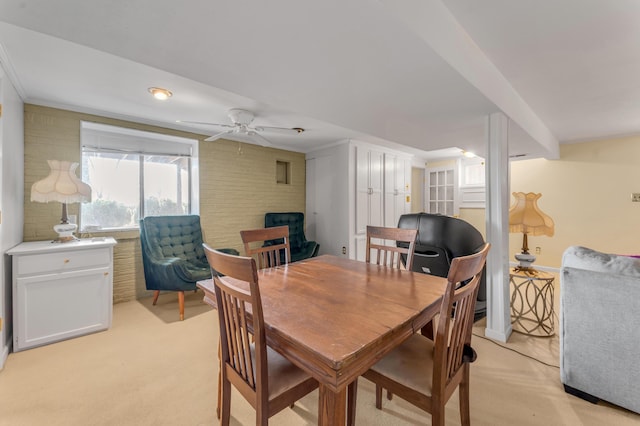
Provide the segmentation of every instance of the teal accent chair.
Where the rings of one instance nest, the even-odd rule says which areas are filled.
[[[154,291],[153,305],[155,305],[161,291],[177,291],[179,300],[180,320],[184,320],[184,291],[197,290],[196,281],[211,279],[211,269],[207,261],[203,247],[203,239],[199,215],[182,215],[180,216],[149,216],[140,220],[140,234],[146,289]],[[238,251],[231,249],[219,249],[225,253],[239,255]]]
[[[289,236],[291,256],[290,262],[293,262],[308,258],[314,257],[318,255],[319,245],[316,241],[310,241],[306,239],[304,228],[304,214],[301,212],[274,212],[265,214],[265,228],[288,225],[289,229]],[[265,245],[278,244],[282,243],[282,239],[265,242]]]

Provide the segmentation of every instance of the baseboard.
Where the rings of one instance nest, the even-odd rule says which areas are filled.
[[[508,329],[503,332],[487,328],[484,329],[485,337],[501,342],[505,343],[509,340],[508,339],[512,332],[512,328],[510,323],[507,328]]]

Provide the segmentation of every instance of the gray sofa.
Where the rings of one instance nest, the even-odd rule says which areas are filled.
[[[626,256],[607,254],[583,247],[575,246],[568,248],[563,254],[561,274],[560,325],[560,370],[561,380],[567,392],[593,402],[601,399],[633,411],[640,413],[640,370],[638,363],[640,352],[640,259]]]

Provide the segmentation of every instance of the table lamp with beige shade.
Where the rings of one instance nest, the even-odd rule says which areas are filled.
[[[554,236],[554,222],[550,217],[540,210],[537,204],[537,200],[543,195],[540,193],[536,193],[512,192],[515,199],[509,211],[509,231],[512,233],[523,233],[522,252],[514,255],[519,264],[515,270],[535,272],[535,269],[531,266],[536,259],[535,255],[529,253],[528,240],[528,235],[537,236],[543,235]]]
[[[47,160],[50,170],[50,174],[45,178],[34,183],[31,189],[31,201],[46,203],[53,201],[62,203],[62,212],[61,223],[54,226],[53,228],[58,234],[58,238],[53,242],[69,242],[77,239],[73,234],[77,228],[76,224],[69,223],[67,213],[67,204],[71,203],[86,202],[91,202],[91,190],[90,186],[80,180],[75,173],[78,163],[66,161],[52,160]]]

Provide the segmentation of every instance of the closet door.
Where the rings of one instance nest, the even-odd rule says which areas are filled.
[[[384,160],[382,152],[371,150],[369,152],[369,180],[371,189],[369,199],[369,220],[367,224],[375,226],[383,226],[383,211],[384,207],[383,202],[383,180]]]
[[[357,235],[366,234],[366,227],[368,223],[369,215],[369,197],[370,193],[369,180],[369,151],[359,146],[355,146],[356,156],[356,201],[355,212],[356,216],[355,225],[355,231]]]
[[[397,227],[398,222],[401,215],[410,212],[410,194],[411,164],[410,160],[391,154],[384,154],[384,188],[384,226],[391,227]]]
[[[356,234],[366,234],[366,225],[383,226],[383,155],[381,152],[357,146],[356,149]]]

